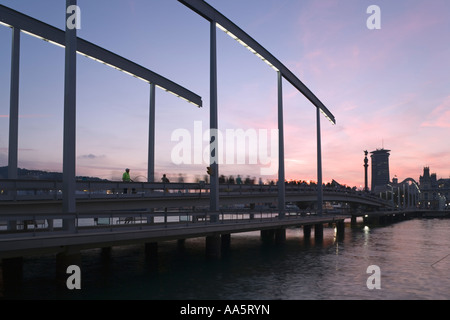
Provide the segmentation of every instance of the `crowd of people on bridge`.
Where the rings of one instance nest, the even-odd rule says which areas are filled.
[[[268,179],[264,182],[262,178],[251,177],[248,174],[244,179],[239,173],[236,177],[233,175],[228,176],[222,175],[219,176],[219,184],[256,185],[277,185],[278,181],[272,179]],[[340,184],[334,180],[323,185],[324,188],[330,189],[352,191],[357,191],[357,187],[351,187],[344,185]],[[318,184],[314,181],[298,180],[291,179],[293,180],[286,180],[285,183],[286,185],[295,186],[312,187],[316,188]],[[127,182],[134,182],[130,177],[130,170],[128,167],[123,174],[122,181]],[[164,183],[171,183],[165,172],[162,176],[160,181]],[[183,183],[186,181],[181,173],[180,173],[176,181],[179,183]],[[205,175],[203,179],[204,183],[209,183],[210,177],[209,175]],[[197,183],[201,180],[197,178]]]

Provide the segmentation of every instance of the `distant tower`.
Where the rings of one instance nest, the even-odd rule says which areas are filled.
[[[389,155],[390,150],[386,150],[382,148],[371,152],[372,166],[372,173],[371,188],[372,192],[376,192],[377,186],[379,190],[379,187],[383,188],[390,182],[389,169]]]
[[[367,192],[369,191],[368,186],[368,157],[367,159],[368,151],[366,150],[363,152],[365,153],[364,164],[365,180],[365,184],[364,191]]]

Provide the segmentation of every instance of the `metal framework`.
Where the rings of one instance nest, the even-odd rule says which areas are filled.
[[[8,164],[8,179],[17,179],[18,155],[19,75],[20,59],[20,32],[25,33],[61,47],[65,48],[64,111],[64,139],[63,162],[63,213],[76,213],[75,191],[76,187],[75,175],[76,167],[76,59],[77,53],[116,69],[150,84],[149,128],[148,155],[148,182],[154,182],[155,112],[155,87],[158,87],[198,107],[202,107],[201,97],[170,80],[131,61],[87,41],[77,37],[76,28],[68,28],[64,31],[4,6],[0,4],[0,25],[12,28],[11,86],[10,99],[10,118]],[[68,218],[63,221],[64,229],[71,231],[75,230],[74,220]],[[77,4],[77,0],[66,0],[66,8]],[[9,228],[14,229],[15,225],[10,224]],[[66,20],[70,14],[66,12]]]
[[[317,163],[318,185],[318,213],[322,214],[322,201],[323,197],[322,184],[322,170],[321,149],[320,126],[320,111],[332,124],[336,124],[335,117],[315,95],[284,65],[267,50],[255,40],[235,24],[214,8],[203,0],[177,0],[210,22],[211,26],[211,101],[210,112],[211,116],[210,127],[212,133],[217,129],[217,76],[216,53],[216,35],[215,31],[216,27],[222,30],[262,60],[278,73],[278,119],[279,141],[279,159],[278,182],[279,193],[278,206],[280,217],[284,217],[285,205],[285,188],[284,183],[285,179],[284,158],[284,143],[282,89],[282,78],[284,78],[305,96],[317,109],[317,115],[316,119],[317,129]],[[210,206],[212,211],[217,210],[218,206],[218,165],[215,161],[215,157],[211,153],[211,162],[210,166],[214,168],[211,177],[211,202]],[[217,155],[216,137],[211,136],[211,148]]]
[[[217,26],[218,27],[244,46],[270,66],[276,71],[281,72],[282,76],[304,95],[309,100],[334,124],[336,123],[335,117],[319,99],[283,64],[260,44],[235,24],[214,8],[203,0],[177,0],[194,11],[210,22],[214,21]]]
[[[65,48],[66,52],[65,93],[65,132],[64,169],[67,185],[64,190],[72,190],[74,185],[75,155],[75,136],[74,132],[75,124],[73,115],[76,109],[75,95],[76,89],[76,64],[75,53],[80,54],[142,80],[150,84],[150,115],[148,180],[152,182],[154,173],[154,155],[151,150],[154,146],[154,126],[155,86],[175,95],[199,107],[203,106],[201,97],[177,84],[131,61],[76,36],[76,29],[63,31],[54,27],[4,6],[0,4],[0,24],[4,25],[13,29],[12,61],[11,74],[11,100],[10,151],[12,155],[9,162],[10,172],[17,171],[17,145],[17,141],[18,102],[20,31]],[[278,73],[278,118],[279,140],[279,205],[280,217],[283,217],[285,200],[284,151],[282,85],[283,77],[305,96],[317,109],[317,156],[318,178],[318,212],[322,213],[322,181],[320,127],[320,111],[331,123],[336,124],[335,117],[315,95],[283,64],[255,40],[227,18],[203,0],[177,0],[210,22],[210,77],[210,129],[218,129],[217,94],[217,77],[216,28],[221,29],[261,59]],[[218,184],[218,165],[216,161],[218,153],[217,137],[211,135],[211,169],[212,167],[210,206],[211,211],[217,211],[219,207]],[[65,206],[67,213],[75,210],[73,196]],[[66,0],[67,6],[76,4],[76,0]],[[10,178],[15,178],[14,174],[10,174]]]
[[[149,83],[153,83],[158,87],[183,99],[199,107],[202,107],[202,100],[200,96],[168,79],[140,65],[85,40],[77,37],[77,53],[109,66],[123,72]],[[57,28],[26,15],[2,5],[0,5],[0,23],[9,27],[18,29],[25,33],[62,47],[65,47],[65,32]]]

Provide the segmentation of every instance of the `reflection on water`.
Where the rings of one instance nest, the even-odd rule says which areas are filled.
[[[289,300],[314,299],[450,299],[450,278],[448,272],[450,265],[450,220],[428,219],[414,219],[382,227],[346,226],[344,239],[336,239],[334,228],[324,228],[324,239],[320,242],[314,241],[314,231],[309,240],[303,238],[303,229],[287,229],[286,242],[282,244],[271,243],[267,244],[261,241],[259,232],[231,235],[231,246],[218,261],[205,258],[205,242],[203,238],[186,240],[183,247],[178,246],[176,241],[158,244],[158,259],[146,257],[142,246],[114,247],[109,256],[102,255],[101,250],[91,250],[83,252],[81,269],[82,273],[82,289],[77,291],[55,290],[55,257],[51,256],[25,259],[23,283],[12,296],[7,292],[2,293],[8,297],[22,298],[107,299],[212,299],[226,300],[247,299],[257,300],[276,299]],[[371,265],[377,265],[380,269],[381,289],[368,290],[366,283],[369,276],[366,269]]]

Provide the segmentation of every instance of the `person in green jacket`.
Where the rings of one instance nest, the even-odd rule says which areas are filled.
[[[125,182],[130,182],[132,181],[130,177],[130,169],[128,168],[127,167],[124,173],[123,172],[122,181]]]
[[[122,181],[125,182],[133,182],[133,181],[130,177],[130,169],[128,168],[127,167],[124,173],[123,172]],[[124,192],[122,193],[126,194],[128,193],[128,189],[126,188],[124,188]]]

